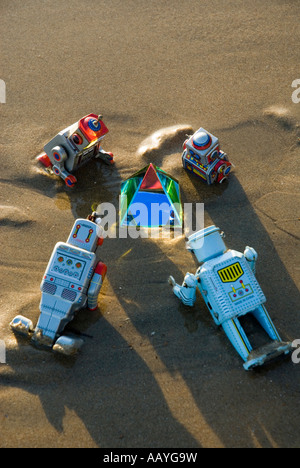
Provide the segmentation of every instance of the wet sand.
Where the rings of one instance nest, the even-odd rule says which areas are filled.
[[[0,338],[6,344],[6,364],[0,364],[0,447],[196,448],[201,447],[299,447],[299,423],[300,364],[294,364],[289,356],[250,373],[244,372],[241,360],[220,329],[215,327],[200,295],[192,310],[181,305],[166,282],[170,273],[180,283],[185,273],[198,268],[185,246],[185,237],[169,242],[157,239],[106,239],[99,252],[108,269],[96,312],[81,311],[71,326],[84,335],[85,343],[77,358],[68,359],[37,349],[12,334],[8,323],[20,312],[36,323],[39,315],[40,282],[55,243],[66,240],[75,218],[87,216],[101,201],[117,205],[121,181],[152,161],[179,179],[183,202],[202,202],[205,206],[205,226],[215,224],[225,231],[227,247],[242,251],[247,244],[258,251],[257,278],[267,298],[267,308],[283,340],[300,339],[299,279],[299,132],[300,104],[292,103],[292,82],[299,77],[299,1],[213,1],[185,0],[150,1],[116,0],[81,2],[1,0],[1,77],[7,86],[6,104],[0,104],[1,133],[0,220],[1,259],[0,268]],[[116,156],[114,168],[95,161],[81,169],[75,190],[67,189],[63,182],[38,170],[35,159],[45,144],[59,131],[90,112],[101,113],[109,130],[102,147]],[[141,144],[154,132],[174,126],[196,129],[202,126],[216,135],[235,168],[228,183],[210,187],[185,172],[181,164],[182,137],[175,134],[157,147],[140,153]],[[251,323],[248,332],[251,339],[255,337],[256,327]]]

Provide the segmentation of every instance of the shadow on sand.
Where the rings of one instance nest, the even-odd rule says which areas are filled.
[[[240,359],[222,332],[214,326],[201,296],[193,309],[182,307],[166,282],[170,273],[180,283],[186,271],[195,271],[197,267],[192,257],[185,249],[184,238],[171,242],[149,239],[108,239],[102,247],[108,267],[106,294],[100,298],[100,309],[91,316],[82,313],[72,326],[93,336],[76,359],[67,363],[48,354],[42,358],[37,351],[11,351],[7,359],[14,372],[2,377],[2,384],[19,387],[38,396],[49,421],[57,431],[62,431],[65,407],[72,409],[82,421],[98,447],[195,447],[199,446],[252,447],[296,446],[300,440],[296,431],[294,440],[290,439],[291,430],[299,426],[299,415],[295,413],[295,404],[299,395],[300,368],[292,364],[290,358],[274,362],[256,371],[245,373]],[[257,201],[268,194],[276,192],[283,152],[289,152],[290,131],[275,124],[263,120],[255,122],[246,122],[234,128],[219,130],[223,148],[237,168],[225,185],[209,187],[180,169],[180,147],[174,147],[173,154],[177,158],[175,176],[180,175],[183,202],[202,202],[205,206],[205,225],[215,224],[225,231],[227,247],[242,251],[247,244],[258,251],[257,278],[267,298],[267,308],[282,338],[292,340],[300,336],[299,307],[299,292],[291,276],[294,266],[294,254],[297,240],[294,235],[277,227],[273,217],[264,216],[256,208]],[[74,217],[86,216],[94,202],[109,201],[117,205],[121,179],[117,167],[112,171],[104,166],[85,167],[76,191],[68,192]],[[156,150],[146,161],[163,167],[165,154]],[[30,362],[19,367],[19,352],[29,352]],[[35,374],[31,368],[39,368],[43,359],[50,366]],[[170,379],[157,378],[154,372],[162,370]],[[282,216],[287,206],[278,206],[278,217]],[[203,435],[204,421],[210,429],[210,434]],[[129,332],[124,331],[125,319],[129,319]],[[194,406],[199,410],[191,418],[191,410]],[[256,330],[252,324],[249,329],[250,337]],[[294,188],[283,186],[282,190],[292,192]],[[132,161],[132,174],[138,168]],[[172,380],[179,385],[168,388]],[[118,305],[116,310],[109,310],[112,304]],[[34,375],[29,382],[26,372]],[[107,320],[107,312],[115,319]],[[183,404],[174,404],[174,398]],[[123,326],[122,333],[116,327]]]

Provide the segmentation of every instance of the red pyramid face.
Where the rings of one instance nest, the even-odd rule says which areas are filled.
[[[156,173],[155,169],[151,163],[148,168],[141,185],[139,190],[163,190],[163,188],[159,179]]]

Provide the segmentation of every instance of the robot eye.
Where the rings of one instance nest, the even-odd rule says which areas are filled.
[[[83,140],[80,136],[81,135],[79,135],[75,133],[72,138],[75,144],[80,144],[78,145],[82,144]]]
[[[215,160],[218,156],[218,152],[216,149],[215,152],[214,150],[210,156],[210,158],[212,161]]]
[[[98,120],[91,118],[90,120],[89,118],[88,125],[89,127],[92,131],[96,132],[100,130],[101,129],[101,125],[99,121],[100,120]]]

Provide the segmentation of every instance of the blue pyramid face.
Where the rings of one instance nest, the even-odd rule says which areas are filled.
[[[179,185],[177,181],[160,169],[150,164],[149,166],[135,174],[121,185],[121,225],[131,225],[150,228],[153,227],[172,226],[177,227],[182,225],[182,210],[181,206]]]
[[[168,199],[164,193],[143,192],[141,191],[136,194],[133,202],[130,206],[128,212],[129,220],[134,221],[135,225],[143,227],[155,227],[167,225],[173,222],[174,215],[174,211]]]

